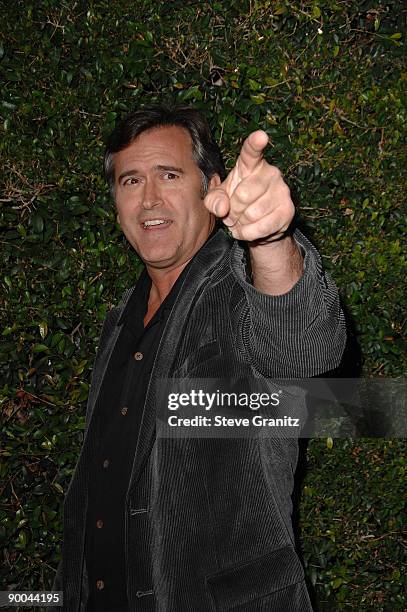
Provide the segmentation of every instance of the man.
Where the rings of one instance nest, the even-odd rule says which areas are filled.
[[[194,612],[217,610],[261,611],[266,610],[311,610],[301,565],[295,552],[291,521],[293,475],[297,459],[297,445],[294,439],[165,439],[156,436],[157,383],[164,378],[232,377],[238,372],[247,377],[310,377],[337,367],[346,337],[335,285],[322,271],[318,253],[299,232],[289,232],[295,209],[280,172],[262,158],[268,137],[260,130],[248,136],[235,166],[227,177],[218,148],[200,112],[186,107],[140,109],[127,117],[112,133],[105,156],[105,172],[115,200],[120,226],[146,267],[135,288],[127,292],[120,306],[109,314],[103,327],[88,404],[86,436],[78,465],[66,497],[63,568],[64,610]],[[217,218],[229,228],[233,238],[217,227]],[[240,240],[247,242],[247,260]]]

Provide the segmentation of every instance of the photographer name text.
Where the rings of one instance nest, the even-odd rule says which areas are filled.
[[[252,427],[300,427],[300,419],[287,416],[280,418],[270,418],[259,415],[255,415],[250,418],[235,418],[218,415],[213,417],[198,415],[188,418],[171,415],[168,419],[168,425],[172,427]]]

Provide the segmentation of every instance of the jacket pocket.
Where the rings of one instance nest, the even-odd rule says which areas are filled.
[[[220,356],[221,352],[218,340],[214,339],[199,348],[195,351],[189,354],[181,366],[176,368],[173,373],[173,378],[182,378],[188,376],[190,376],[193,371],[197,371],[200,366],[212,359]]]
[[[217,612],[225,612],[239,606],[260,600],[276,592],[281,590],[280,603],[285,605],[285,610],[298,610],[295,605],[298,595],[296,585],[304,580],[304,574],[302,566],[296,553],[291,545],[280,549],[274,550],[249,562],[243,563],[235,567],[206,577],[206,582]],[[248,606],[247,610],[255,609]]]

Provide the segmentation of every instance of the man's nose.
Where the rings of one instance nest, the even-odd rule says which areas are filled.
[[[150,209],[157,205],[161,204],[162,201],[159,190],[153,180],[147,180],[145,184],[144,189],[142,196],[142,200],[141,204],[144,209]]]

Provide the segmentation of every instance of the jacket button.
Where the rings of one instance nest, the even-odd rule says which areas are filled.
[[[104,586],[104,581],[100,580],[97,580],[96,583],[96,588],[99,590],[103,590],[105,585]]]
[[[100,519],[96,521],[96,527],[99,529],[101,529],[103,526],[104,525],[103,520]]]
[[[110,460],[106,459],[102,462],[104,463],[102,464],[104,469],[107,469],[109,465],[109,461]]]
[[[128,406],[127,408],[126,406],[121,409],[121,413],[124,417],[126,415],[128,411]]]
[[[143,358],[143,353],[139,352],[136,352],[134,355],[135,360],[137,361],[141,361]]]

